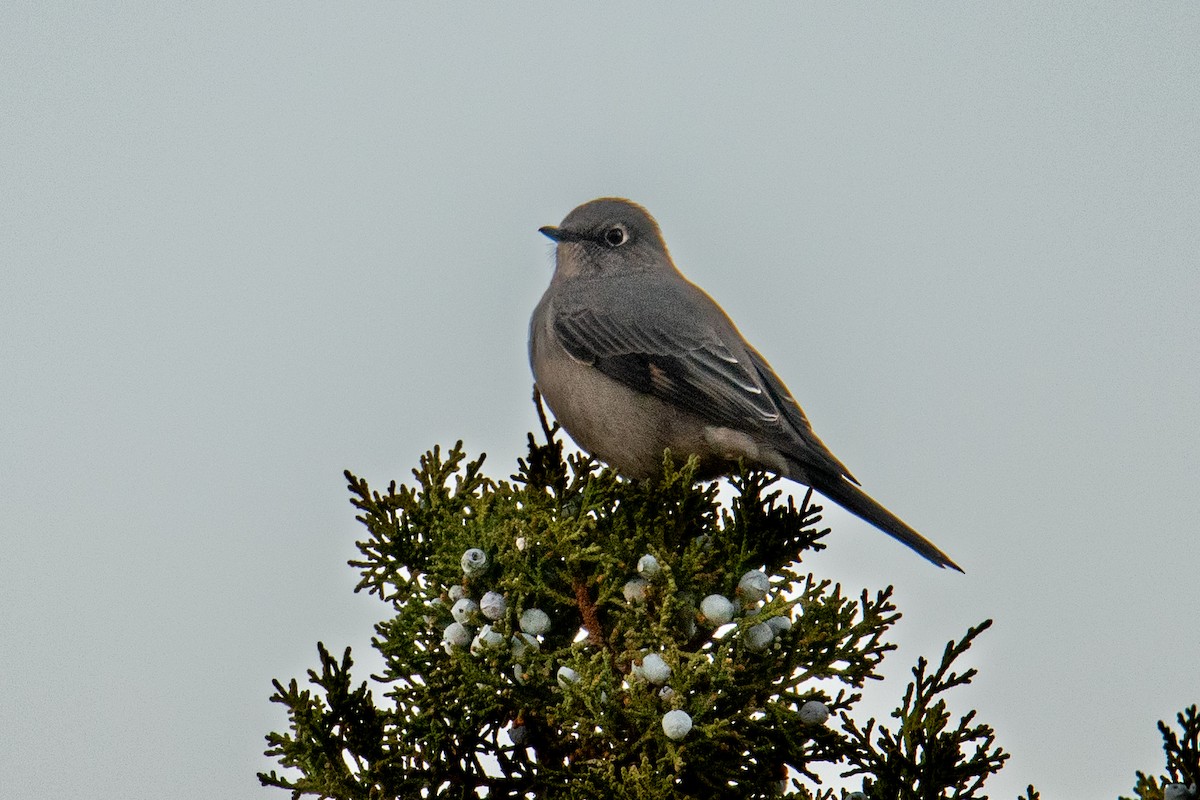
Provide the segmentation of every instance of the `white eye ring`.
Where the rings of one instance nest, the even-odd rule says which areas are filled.
[[[624,227],[619,224],[603,232],[603,239],[606,244],[612,247],[618,247],[626,243],[629,237]]]

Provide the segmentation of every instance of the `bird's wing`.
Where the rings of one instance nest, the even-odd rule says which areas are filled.
[[[811,463],[814,460],[855,484],[860,483],[850,472],[828,449],[819,439],[813,431],[807,417],[790,392],[765,359],[756,349],[747,344],[746,346],[751,362],[762,380],[767,391],[775,400],[789,426],[795,431],[803,442]]]
[[[555,335],[571,357],[595,367],[610,377],[640,392],[651,394],[718,424],[726,426],[759,428],[777,423],[780,417],[779,410],[744,364],[716,337],[697,336],[695,331],[670,330],[660,326],[641,324],[619,314],[601,314],[589,308],[559,315],[554,320]]]
[[[724,313],[701,291],[684,283],[684,288],[655,286],[653,311],[649,314],[644,294],[628,290],[597,303],[594,285],[585,302],[566,296],[553,312],[552,326],[555,336],[572,358],[595,367],[607,376],[635,390],[652,395],[694,413],[714,425],[754,434],[772,443],[786,455],[802,463],[850,478],[848,471],[817,438],[800,408],[763,358],[744,341]]]

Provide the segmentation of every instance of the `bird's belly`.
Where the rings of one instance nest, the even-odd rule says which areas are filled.
[[[581,448],[608,464],[621,474],[633,478],[646,478],[661,473],[664,450],[669,449],[678,465],[694,454],[701,459],[697,478],[707,478],[726,473],[735,466],[738,455],[722,452],[705,433],[712,429],[699,417],[648,394],[637,392],[591,367],[566,357],[541,359],[534,357],[534,370],[539,390],[558,422]]]

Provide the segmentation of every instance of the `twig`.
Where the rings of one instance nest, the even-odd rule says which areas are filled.
[[[584,626],[588,632],[589,641],[599,647],[604,647],[604,641],[596,608],[589,595],[586,583],[580,578],[573,578],[573,586],[577,603],[580,610]]]

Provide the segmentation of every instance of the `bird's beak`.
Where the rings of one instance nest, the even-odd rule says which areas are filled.
[[[544,226],[539,228],[539,232],[552,240],[556,242],[573,242],[582,240],[587,237],[568,231],[555,226]]]

